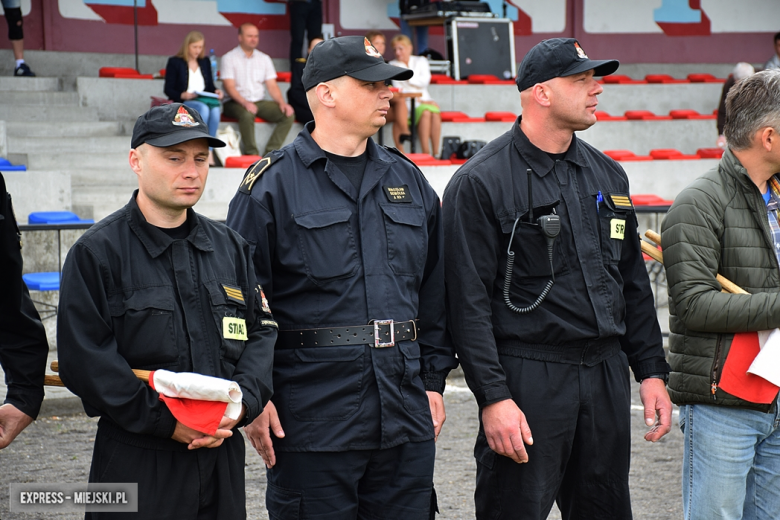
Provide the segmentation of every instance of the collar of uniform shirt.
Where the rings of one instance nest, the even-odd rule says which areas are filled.
[[[515,142],[514,146],[526,162],[530,165],[532,169],[539,177],[543,177],[554,168],[555,162],[550,158],[548,154],[533,144],[523,132],[519,123],[515,125],[513,136]],[[583,159],[579,150],[579,141],[574,134],[571,143],[565,154],[564,160],[571,162],[580,167],[586,167],[587,163]]]

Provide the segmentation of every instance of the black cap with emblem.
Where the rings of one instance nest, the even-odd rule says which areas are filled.
[[[223,147],[227,145],[222,141],[209,135],[207,126],[197,111],[182,104],[174,103],[152,108],[138,118],[135,124],[130,147],[134,149],[145,143],[157,147],[167,147],[187,141],[202,138],[207,139],[210,147]]]
[[[619,60],[590,60],[576,39],[570,38],[553,38],[541,42],[533,47],[525,56],[521,62],[516,81],[519,91],[523,91],[535,85],[557,77],[566,77],[590,70],[594,70],[595,76],[605,76],[614,73],[619,67]]]
[[[359,80],[372,82],[392,80],[407,80],[413,76],[412,70],[394,66],[387,64],[379,53],[364,36],[345,36],[324,41],[316,45],[309,55],[302,76],[302,81],[306,92],[320,83],[326,82],[345,75]]]

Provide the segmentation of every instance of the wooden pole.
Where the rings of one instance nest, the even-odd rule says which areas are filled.
[[[734,294],[749,294],[748,292],[721,275],[717,273],[716,279],[721,285],[724,291]],[[642,240],[642,251],[652,257],[663,264],[662,253]],[[644,235],[660,247],[661,245],[661,236],[656,232],[652,230],[647,230]],[[647,251],[645,246],[646,244],[648,249],[658,252],[659,258],[655,258],[649,251]]]
[[[44,386],[58,386],[63,387],[65,386],[62,382],[60,377],[55,375],[46,375],[44,379]],[[148,383],[149,377],[151,371],[144,370],[140,370],[132,369],[133,373],[135,374],[137,378],[144,382]],[[59,361],[55,360],[51,363],[50,367],[52,371],[57,372],[59,371],[58,362]]]

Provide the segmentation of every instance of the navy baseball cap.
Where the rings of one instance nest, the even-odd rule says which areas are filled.
[[[145,143],[158,147],[167,147],[187,141],[202,138],[207,139],[209,147],[222,147],[227,146],[224,142],[209,135],[207,126],[197,111],[182,104],[174,103],[151,108],[137,119],[133,131],[130,147],[134,149]]]
[[[522,61],[517,75],[516,82],[519,91],[523,91],[535,85],[557,77],[566,77],[590,70],[594,70],[595,76],[605,76],[614,73],[619,67],[619,60],[590,60],[576,39],[570,38],[553,38],[541,42],[533,47],[525,56]]]
[[[387,64],[382,56],[371,44],[368,39],[362,36],[345,36],[324,41],[316,45],[309,55],[301,78],[306,92],[320,84],[345,75],[359,80],[372,82],[394,80],[406,80],[412,77],[413,70]]]

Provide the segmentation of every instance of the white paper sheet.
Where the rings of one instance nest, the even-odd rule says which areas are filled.
[[[747,372],[763,378],[775,385],[780,386],[780,329],[772,329],[774,330],[758,331],[760,350]]]

